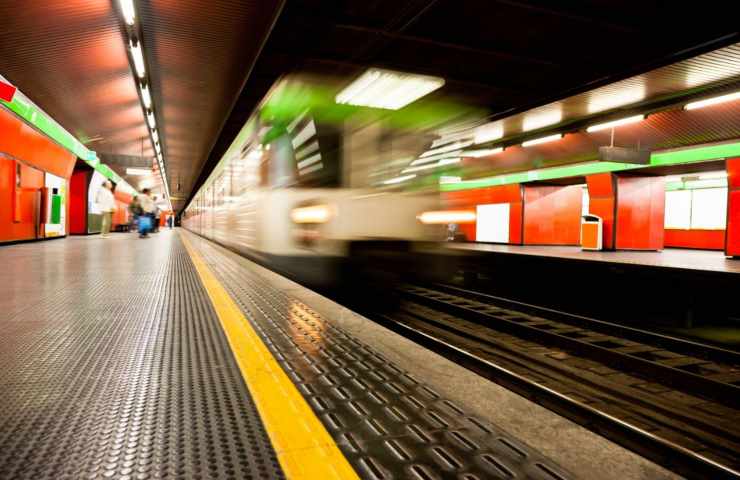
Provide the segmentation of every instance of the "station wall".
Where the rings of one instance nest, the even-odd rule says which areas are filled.
[[[64,199],[67,188],[67,182],[74,167],[76,157],[65,149],[23,122],[9,111],[0,108],[0,242],[29,240],[46,237],[46,225],[53,219],[48,218],[50,199],[55,200]],[[62,180],[56,188],[61,191],[57,198],[52,198],[46,187],[45,174],[53,175],[55,180]],[[63,201],[54,207],[66,209],[63,215],[58,215],[59,221],[65,222],[64,228],[58,227],[55,232],[68,232],[68,202]]]
[[[581,186],[577,185],[569,186],[524,186],[524,245],[580,245],[580,227],[583,195]]]

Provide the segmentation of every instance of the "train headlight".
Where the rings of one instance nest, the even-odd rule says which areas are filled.
[[[333,215],[333,209],[328,205],[313,205],[309,206],[299,207],[293,209],[290,214],[292,221],[297,224],[314,224],[325,223],[329,221]]]
[[[459,211],[426,211],[416,217],[422,224],[447,224],[454,223],[458,224],[465,223],[472,223],[476,221],[476,212],[472,211],[463,210]]]

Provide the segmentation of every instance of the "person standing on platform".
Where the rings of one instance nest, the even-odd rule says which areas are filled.
[[[130,230],[135,230],[136,227],[138,227],[138,220],[141,215],[143,211],[139,203],[138,196],[139,195],[135,195],[132,200],[131,204],[129,206],[129,210],[131,215],[130,226]]]
[[[113,187],[111,181],[106,181],[101,188],[97,192],[95,201],[102,214],[101,238],[108,238],[112,223],[112,216],[116,209],[116,205],[114,195],[112,191]]]
[[[141,213],[138,220],[139,224],[139,238],[146,238],[152,227],[152,219],[156,206],[149,194],[150,190],[146,187],[137,198],[139,206],[141,209]]]

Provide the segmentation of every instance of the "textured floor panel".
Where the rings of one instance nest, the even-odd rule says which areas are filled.
[[[372,348],[338,328],[302,302],[272,287],[259,276],[245,267],[244,260],[193,235],[187,233],[248,318],[334,438],[342,451],[362,477],[373,479],[408,478],[422,480],[453,478],[469,480],[495,478],[563,479],[571,477],[554,463],[493,425],[466,413],[464,409],[444,398],[418,378],[389,361]]]
[[[282,478],[279,465],[210,303],[183,246],[174,232],[163,232],[149,240],[137,240],[134,235],[117,234],[107,241],[93,237],[0,247],[0,375],[0,479],[116,478],[125,479],[168,478]]]

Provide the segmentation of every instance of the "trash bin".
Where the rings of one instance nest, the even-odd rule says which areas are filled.
[[[581,242],[582,250],[602,250],[603,246],[603,222],[600,216],[590,214],[582,215],[581,230]]]

